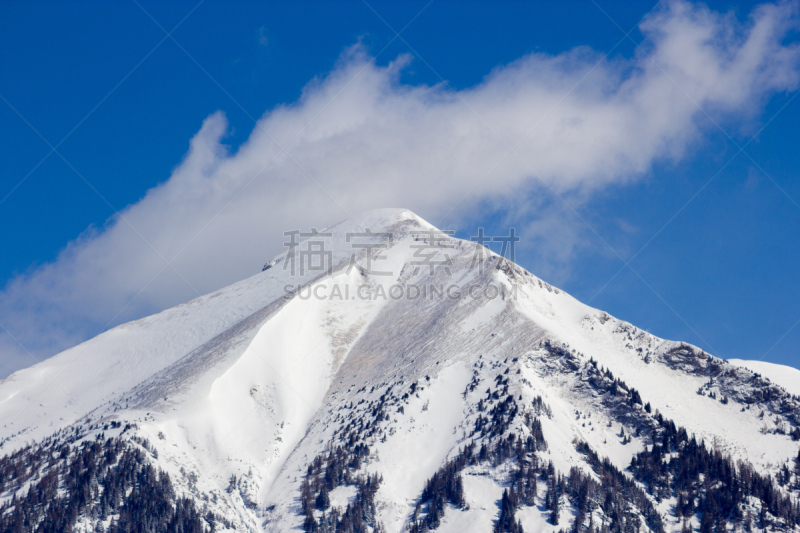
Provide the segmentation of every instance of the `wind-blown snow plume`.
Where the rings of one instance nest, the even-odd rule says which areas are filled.
[[[261,118],[247,142],[233,154],[223,145],[227,122],[221,111],[210,115],[191,142],[187,156],[167,181],[109,220],[104,228],[87,232],[66,247],[56,260],[11,280],[0,296],[0,348],[3,354],[0,376],[32,362],[25,350],[40,358],[95,334],[106,325],[152,313],[257,272],[265,257],[282,251],[283,230],[323,226],[375,206],[403,205],[438,223],[445,215],[456,218],[479,202],[512,202],[523,206],[526,196],[546,186],[579,203],[601,188],[638,179],[659,159],[677,160],[699,136],[700,106],[723,124],[752,124],[772,94],[797,88],[799,49],[782,41],[796,22],[795,4],[764,5],[754,10],[746,24],[696,5],[677,1],[658,9],[640,24],[645,41],[632,59],[607,59],[599,52],[584,47],[557,55],[532,54],[495,69],[477,86],[454,92],[448,85],[414,86],[401,83],[398,76],[412,59],[402,55],[386,66],[378,66],[360,45],[348,49],[331,72],[310,82],[297,102],[270,110]]]

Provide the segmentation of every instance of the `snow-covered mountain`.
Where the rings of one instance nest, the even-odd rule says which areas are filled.
[[[375,210],[303,238],[251,278],[153,316],[119,326],[0,382],[0,528],[23,523],[22,530],[123,530],[121,524],[148,523],[149,530],[322,531],[559,531],[649,531],[795,528],[800,523],[795,466],[800,436],[800,380],[770,382],[769,375],[790,375],[795,369],[763,370],[745,361],[732,365],[686,343],[663,340],[586,305],[483,247],[446,236],[408,210]]]

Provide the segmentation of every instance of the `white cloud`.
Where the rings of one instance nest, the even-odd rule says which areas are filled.
[[[640,26],[646,40],[634,58],[609,60],[585,47],[558,55],[532,54],[492,71],[478,86],[455,92],[443,84],[431,87],[403,85],[398,78],[411,59],[403,55],[385,67],[378,67],[359,45],[347,50],[330,74],[310,82],[298,102],[266,112],[245,144],[232,154],[223,145],[227,124],[223,113],[212,114],[192,140],[188,154],[169,179],[98,230],[87,232],[66,247],[57,260],[14,279],[0,294],[0,323],[36,356],[49,355],[96,333],[126,305],[116,322],[157,311],[258,272],[264,261],[283,250],[283,230],[327,225],[361,210],[387,206],[409,207],[436,224],[469,191],[473,192],[453,213],[459,218],[477,205],[508,206],[532,220],[537,233],[546,237],[541,202],[526,203],[545,183],[578,204],[600,189],[638,179],[659,159],[678,159],[700,135],[698,104],[727,126],[753,125],[771,94],[795,89],[798,82],[798,47],[781,43],[796,21],[794,4],[767,5],[757,8],[745,25],[701,6],[676,1],[650,15]],[[32,361],[0,330],[1,375]],[[572,230],[558,232],[569,241]],[[165,267],[165,258],[180,275]]]

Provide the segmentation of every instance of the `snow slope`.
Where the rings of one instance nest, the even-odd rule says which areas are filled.
[[[800,370],[792,367],[770,363],[765,361],[751,360],[729,359],[728,363],[738,367],[746,368],[767,378],[771,381],[784,388],[792,394],[800,395]]]
[[[584,441],[623,471],[648,442],[639,432],[659,412],[734,458],[748,461],[764,472],[774,472],[798,452],[788,433],[800,424],[800,402],[750,371],[756,371],[796,395],[800,390],[800,372],[762,363],[719,360],[687,344],[662,340],[580,302],[515,265],[471,243],[439,235],[431,225],[406,209],[370,211],[321,232],[298,247],[321,241],[331,253],[327,270],[292,271],[289,252],[279,256],[253,277],[164,312],[113,329],[0,382],[0,442],[5,453],[69,427],[84,439],[121,433],[108,427],[111,420],[135,424],[135,435],[149,440],[158,451],[157,462],[185,492],[239,531],[286,531],[303,527],[298,493],[310,463],[346,435],[358,435],[372,450],[360,469],[383,477],[376,496],[378,519],[388,532],[405,529],[427,479],[475,437],[487,391],[504,389],[524,413],[543,402],[547,412],[537,411],[548,447],[540,456],[564,474],[573,466],[588,469],[574,443]],[[468,508],[448,510],[439,530],[460,531],[472,523],[487,529],[498,516],[497,502],[508,482],[509,466],[471,466],[463,475]],[[652,415],[640,404],[622,405],[600,389],[592,364],[613,374],[652,406]],[[544,520],[543,508],[529,506],[516,514],[528,531],[559,530]],[[332,503],[343,508],[357,496],[353,485],[331,491]],[[351,246],[355,241],[382,245],[367,269],[366,249]],[[520,415],[505,430],[527,435],[533,431]],[[434,254],[445,263],[431,267],[424,254]]]

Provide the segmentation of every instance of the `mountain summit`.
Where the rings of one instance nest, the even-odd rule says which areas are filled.
[[[800,398],[738,362],[736,367],[689,344],[663,340],[580,302],[478,243],[456,239],[407,210],[382,208],[325,229],[286,231],[287,250],[250,278],[172,309],[113,329],[0,382],[0,529],[31,531],[475,531],[706,532],[754,528],[792,529],[800,526],[798,440],[800,436]]]

